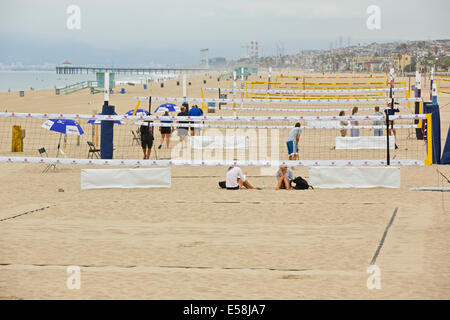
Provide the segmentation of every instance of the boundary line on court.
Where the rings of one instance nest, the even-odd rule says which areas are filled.
[[[44,210],[53,206],[55,205],[51,205],[49,206],[48,206],[36,209],[22,213],[17,215],[4,218],[0,219],[0,223],[1,222],[12,219],[25,215],[30,214],[35,212]]]
[[[370,263],[370,265],[375,265],[376,260],[380,252],[383,245],[389,229],[393,223],[394,220],[398,210],[398,207],[396,207],[390,220],[383,234],[382,238],[374,255]]]

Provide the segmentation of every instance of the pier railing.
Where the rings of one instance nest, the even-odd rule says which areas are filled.
[[[63,94],[68,94],[72,93],[88,88],[97,88],[98,86],[98,82],[96,81],[82,81],[65,87],[60,89],[60,92]]]

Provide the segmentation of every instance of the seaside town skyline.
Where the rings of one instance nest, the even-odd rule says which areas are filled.
[[[278,2],[249,0],[242,3],[235,0],[224,2],[196,0],[189,7],[181,0],[164,1],[135,1],[124,9],[120,2],[88,1],[39,1],[19,0],[12,3],[3,2],[0,7],[0,63],[7,66],[59,64],[67,60],[77,65],[117,65],[190,66],[199,64],[201,49],[208,48],[211,57],[220,57],[232,62],[252,55],[251,42],[258,47],[258,57],[277,57],[297,54],[306,50],[320,51],[346,47],[362,47],[375,43],[402,43],[410,41],[432,41],[449,39],[450,25],[446,15],[450,8],[450,2],[442,0],[431,0],[425,3],[418,1],[360,1],[356,3],[348,0],[337,3],[328,0],[313,4],[306,1],[283,0]],[[423,21],[423,13],[433,10],[433,21]]]
[[[380,72],[388,70],[393,65],[399,72],[411,72],[434,66],[438,71],[447,72],[450,67],[450,40],[410,41],[404,42],[398,41],[394,42],[351,45],[348,40],[347,45],[343,44],[341,36],[334,47],[330,43],[330,49],[326,50],[319,49],[313,50],[301,50],[297,53],[285,54],[280,50],[276,55],[264,56],[253,47],[248,46],[247,51],[238,59],[227,59],[227,57],[216,57],[208,58],[208,65],[205,65],[205,59],[199,55],[198,63],[190,66],[218,69],[233,67],[242,65],[266,68],[284,68],[295,67],[311,72],[340,72],[357,71]],[[65,65],[72,65],[89,66],[89,64],[77,64],[66,60],[60,63],[52,62],[46,62],[42,64],[28,65],[18,61],[7,64],[0,62],[0,70],[7,71],[54,71],[57,66]],[[133,64],[117,64],[116,67],[169,67],[178,65],[147,63],[137,63]]]

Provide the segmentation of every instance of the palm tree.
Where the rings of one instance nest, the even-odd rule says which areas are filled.
[[[402,43],[404,44],[401,44],[401,48],[404,53],[406,53],[408,46],[406,43]]]

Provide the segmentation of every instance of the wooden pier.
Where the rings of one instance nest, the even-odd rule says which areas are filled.
[[[186,73],[196,72],[203,71],[209,71],[208,69],[198,68],[126,68],[104,67],[87,67],[66,66],[56,67],[56,74],[79,74],[105,72],[115,73],[120,74],[146,74],[157,73],[157,72],[169,74]]]

